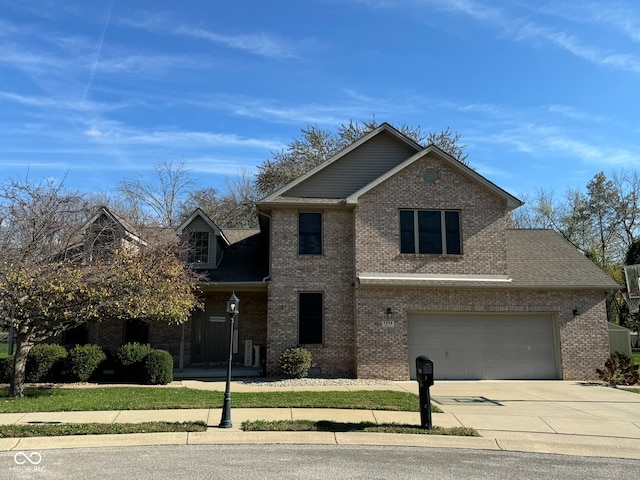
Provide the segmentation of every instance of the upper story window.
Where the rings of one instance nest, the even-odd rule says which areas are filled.
[[[461,254],[461,241],[459,211],[445,210],[400,210],[400,253],[437,254],[444,254],[457,255]]]
[[[190,263],[208,263],[209,259],[209,232],[203,231],[190,231],[188,235],[188,247],[187,262]]]
[[[298,253],[301,255],[322,255],[322,214],[317,212],[300,212],[298,215]]]

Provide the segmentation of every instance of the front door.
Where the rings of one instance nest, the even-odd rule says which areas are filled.
[[[226,361],[228,358],[228,349],[230,321],[224,314],[214,314],[208,307],[205,312],[199,311],[195,313],[192,320],[191,351],[191,364],[206,363],[217,363]]]

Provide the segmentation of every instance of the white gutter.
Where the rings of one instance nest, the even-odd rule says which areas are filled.
[[[363,284],[369,281],[409,281],[432,282],[466,282],[475,283],[480,282],[497,283],[511,283],[512,279],[507,275],[483,275],[471,274],[467,275],[463,274],[458,275],[444,274],[412,274],[392,273],[394,274],[382,273],[364,272],[357,275]]]

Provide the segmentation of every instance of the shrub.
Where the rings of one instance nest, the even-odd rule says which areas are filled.
[[[70,351],[68,355],[67,362],[69,372],[74,379],[84,382],[88,381],[97,370],[100,364],[107,358],[101,347],[97,345],[83,345],[77,346]]]
[[[147,383],[157,385],[165,385],[173,381],[173,359],[170,353],[164,350],[158,349],[154,349],[147,355],[145,363],[146,369]]]
[[[14,360],[14,356],[12,355],[0,359],[0,383],[9,383],[13,376]]]
[[[135,342],[133,343],[128,343],[120,347],[117,353],[118,360],[122,368],[120,372],[124,379],[134,381],[141,382],[145,380],[146,376],[146,372],[145,363],[147,356],[151,353],[152,349],[149,344],[142,344]]]
[[[62,370],[64,366],[64,361],[68,354],[65,348],[56,344],[39,344],[32,347],[28,354],[26,368],[26,382],[42,382],[60,378],[62,374]]]
[[[283,374],[291,378],[306,378],[312,365],[312,354],[308,349],[301,347],[293,347],[284,350],[279,359],[279,365]]]
[[[612,385],[634,385],[640,382],[640,375],[638,369],[638,365],[634,364],[632,357],[622,352],[614,352],[609,359],[605,362],[604,369],[596,369],[600,379]]]

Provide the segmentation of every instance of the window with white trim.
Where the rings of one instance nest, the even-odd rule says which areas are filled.
[[[188,246],[187,263],[208,263],[209,259],[209,232],[205,231],[190,231],[188,235]]]
[[[455,210],[400,210],[400,252],[412,254],[436,254],[461,255],[460,212]]]

